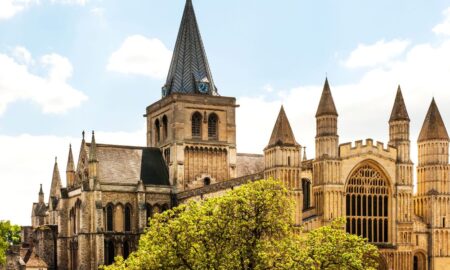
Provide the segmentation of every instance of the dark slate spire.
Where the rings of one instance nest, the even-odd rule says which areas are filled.
[[[288,119],[284,110],[285,109],[282,105],[277,119],[269,142],[268,147],[280,145],[284,145],[289,146],[298,145],[296,141],[293,133]]]
[[[400,85],[398,87],[396,96],[393,108],[391,114],[389,122],[400,120],[403,120],[410,121],[410,120],[406,107],[403,97]]]
[[[187,0],[184,11],[177,39],[166,83],[163,89],[163,96],[173,93],[198,94],[218,95],[213,79],[208,62],[198,26],[194,10],[191,0]]]
[[[444,123],[436,103],[434,98],[433,98],[425,119],[417,142],[421,142],[431,140],[450,140]]]
[[[42,188],[42,184],[40,184],[40,188],[38,200],[39,204],[44,204],[44,193]]]
[[[322,94],[316,114],[316,117],[318,117],[326,115],[331,115],[338,116],[338,115],[334,102],[328,81],[328,79],[326,78]]]
[[[70,143],[69,148],[68,160],[66,168],[66,172],[74,172],[75,170],[75,168],[73,156],[71,144]]]
[[[95,134],[93,130],[92,132],[92,137],[89,150],[89,162],[96,162],[97,160],[97,155],[96,150],[97,150],[95,138]]]

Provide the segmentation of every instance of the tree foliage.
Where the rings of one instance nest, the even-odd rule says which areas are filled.
[[[183,270],[206,269],[262,269],[370,269],[376,267],[377,250],[360,237],[346,234],[342,229],[343,221],[336,221],[330,226],[325,226],[306,234],[299,234],[300,228],[293,228],[292,205],[288,197],[288,191],[276,180],[260,180],[237,188],[220,197],[207,199],[199,202],[193,201],[157,215],[151,220],[149,228],[140,240],[138,250],[130,255],[126,261],[119,257],[113,265],[103,268],[107,270],[130,269],[179,269]]]
[[[0,221],[0,265],[1,265],[5,264],[6,260],[6,252],[11,245],[18,244],[20,243],[20,230],[21,230],[20,226],[14,225],[11,224],[10,221]]]

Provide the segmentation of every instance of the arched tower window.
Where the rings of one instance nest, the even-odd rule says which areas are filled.
[[[153,209],[151,205],[147,203],[146,206],[146,226],[150,225],[149,224],[149,220],[153,215]]]
[[[192,116],[192,137],[195,138],[201,138],[201,132],[202,116],[199,112],[195,112]]]
[[[113,205],[109,204],[106,208],[106,231],[113,231],[113,211],[114,213]]]
[[[130,232],[131,230],[131,224],[132,214],[132,210],[130,205],[126,205],[125,208],[125,214],[124,223],[125,230],[126,232]]]
[[[209,115],[208,120],[208,138],[211,139],[216,140],[218,137],[218,116],[214,113],[213,113]]]
[[[348,181],[346,189],[346,213],[347,217],[346,232],[356,234],[368,239],[369,242],[376,243],[389,243],[389,185],[386,176],[379,170],[369,164],[364,164],[352,173]]]
[[[168,119],[166,115],[164,115],[162,119],[163,127],[163,140],[166,140],[168,136]]]
[[[207,178],[204,178],[204,186],[207,186],[211,184],[211,179],[209,177],[205,177]]]
[[[159,119],[156,119],[155,122],[155,142],[158,143],[159,143],[161,138],[160,134],[161,136],[160,131],[160,123]]]
[[[302,179],[303,200],[303,210],[305,210],[309,208],[311,203],[311,197],[310,199],[311,189],[311,183],[309,179]]]

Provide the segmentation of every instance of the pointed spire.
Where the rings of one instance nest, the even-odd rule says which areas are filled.
[[[38,199],[39,204],[43,204],[44,202],[44,193],[43,191],[42,184],[40,184],[39,198]]]
[[[61,189],[62,187],[60,174],[57,161],[57,159],[55,156],[55,162],[53,170],[52,180],[51,184],[50,195],[49,193],[50,198],[58,198],[62,197],[60,195]],[[51,199],[48,200],[51,201]]]
[[[96,162],[97,160],[97,155],[96,150],[97,148],[95,138],[95,134],[93,130],[92,132],[92,137],[89,152],[89,162]]]
[[[177,39],[166,83],[163,89],[163,96],[173,93],[198,94],[218,95],[213,79],[202,40],[191,0],[187,0],[184,11]]]
[[[304,149],[303,154],[303,161],[307,161],[306,148],[307,147],[303,147],[303,151]]]
[[[338,115],[334,102],[328,81],[328,79],[326,78],[322,94],[316,114],[316,117],[318,117],[326,115],[331,115],[338,116]]]
[[[421,142],[431,140],[449,140],[449,138],[445,125],[438,108],[434,98],[433,98],[425,119],[417,142]]]
[[[66,172],[74,172],[75,170],[74,160],[72,150],[71,144],[70,143],[69,148],[68,160],[66,168]]]
[[[268,147],[279,145],[297,145],[297,144],[288,119],[283,106],[282,105],[272,133],[269,143]]]
[[[390,122],[399,120],[403,120],[410,121],[410,120],[406,107],[403,97],[400,85],[398,87],[396,96],[394,104],[389,121]]]

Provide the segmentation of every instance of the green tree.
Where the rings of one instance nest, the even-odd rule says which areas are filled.
[[[20,230],[21,230],[20,226],[14,225],[11,224],[10,221],[0,221],[0,265],[1,265],[5,264],[6,260],[6,252],[11,245],[18,244],[20,243]]]
[[[375,260],[378,255],[376,248],[357,236],[349,235],[342,230],[342,222],[339,221],[306,234],[295,233],[301,230],[293,227],[292,206],[287,190],[276,180],[260,180],[237,188],[223,196],[198,202],[192,201],[158,215],[151,220],[149,228],[139,241],[139,249],[126,260],[119,257],[112,266],[104,267],[105,270],[130,269],[235,269],[368,269],[376,266]],[[333,248],[340,250],[345,248],[345,253],[333,254]],[[361,262],[368,257],[375,259]],[[328,259],[327,255],[336,255]]]

